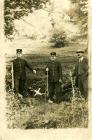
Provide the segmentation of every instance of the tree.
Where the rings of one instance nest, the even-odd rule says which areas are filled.
[[[4,25],[5,29],[5,35],[7,38],[11,38],[9,37],[12,36],[14,31],[14,22],[13,24],[14,19],[20,19],[22,16],[27,15],[29,14],[27,13],[31,13],[33,8],[37,9],[42,8],[42,6],[46,4],[48,0],[38,0],[40,1],[36,0],[5,0],[4,7],[4,13],[5,27]]]
[[[87,34],[88,26],[88,0],[71,0],[72,4],[72,8],[70,16],[72,21],[76,24],[78,24],[81,32],[82,37],[87,37],[88,33]]]

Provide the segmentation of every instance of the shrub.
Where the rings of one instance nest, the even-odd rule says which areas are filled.
[[[50,38],[50,42],[53,43],[53,47],[60,48],[66,46],[68,43],[69,42],[66,34],[65,31],[62,30],[62,31],[55,30]]]

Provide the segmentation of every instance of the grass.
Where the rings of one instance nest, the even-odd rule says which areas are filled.
[[[54,128],[73,128],[77,127],[80,128],[84,128],[88,127],[88,102],[82,99],[76,97],[76,99],[74,102],[68,101],[63,100],[60,104],[54,104],[56,103],[50,104],[48,103],[43,100],[38,100],[34,98],[28,97],[23,99],[18,96],[14,95],[12,92],[8,92],[9,88],[11,88],[11,82],[10,65],[10,61],[8,61],[7,64],[6,82],[7,96],[6,95],[7,102],[7,113],[8,127],[11,128],[31,129],[42,128],[47,128],[45,129]],[[45,92],[46,86],[46,79],[45,68],[48,61],[48,55],[33,54],[29,55],[25,55],[24,58],[27,59],[28,63],[32,65],[37,71],[37,75],[36,76],[29,72],[31,71],[27,70],[27,84],[29,88],[30,86],[35,89],[41,88],[41,92]],[[58,58],[62,65],[63,71],[64,83],[69,82],[70,80],[70,76],[69,74],[70,70],[73,71],[74,65],[76,61],[76,57],[69,56],[61,57],[59,54],[59,58]],[[66,96],[70,96],[67,94],[66,92]],[[71,95],[73,94],[71,93],[70,93]]]
[[[88,106],[86,101],[85,100],[79,101],[73,102],[75,103],[68,102],[64,102],[64,101],[59,104],[54,104],[56,103],[50,104],[43,102],[45,101],[41,101],[35,100],[33,97],[32,99],[30,98],[23,99],[21,100],[15,97],[15,95],[11,94],[10,96],[9,94],[7,98],[8,102],[7,112],[8,126],[10,128],[14,128],[29,129],[46,128],[46,129],[53,128],[73,128],[77,127],[80,128],[84,128],[88,127]]]

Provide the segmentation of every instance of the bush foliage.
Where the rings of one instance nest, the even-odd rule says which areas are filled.
[[[58,48],[60,48],[66,46],[69,42],[69,40],[65,31],[59,30],[54,30],[54,31],[51,37],[50,36],[50,41],[53,45],[53,47]]]

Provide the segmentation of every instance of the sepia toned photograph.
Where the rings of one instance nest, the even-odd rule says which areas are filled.
[[[6,112],[7,128],[12,129],[20,129],[24,130],[29,129],[55,129],[78,128],[88,128],[89,120],[89,110],[88,106],[89,96],[89,85],[88,81],[89,71],[88,42],[88,0],[38,0],[4,0],[4,30],[6,47],[5,56],[6,70],[5,79],[6,101]]]

